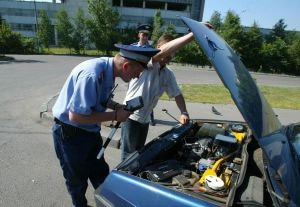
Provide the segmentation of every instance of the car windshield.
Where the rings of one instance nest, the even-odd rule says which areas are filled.
[[[297,154],[298,160],[300,160],[300,124],[296,125],[295,124],[292,128],[291,137],[290,135],[290,140],[296,154]]]
[[[298,156],[299,159],[300,157],[300,133],[298,133],[295,137],[292,143],[294,148],[295,148],[295,150]]]

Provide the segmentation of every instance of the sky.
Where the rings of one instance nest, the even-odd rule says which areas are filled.
[[[254,20],[258,23],[259,27],[272,29],[275,24],[282,18],[287,26],[287,30],[294,30],[300,31],[300,0],[205,0],[205,5],[204,10],[203,21],[209,21],[214,11],[218,11],[221,15],[222,18],[225,18],[227,10],[231,10],[238,14],[241,20],[241,24],[244,26],[249,26],[253,25]]]

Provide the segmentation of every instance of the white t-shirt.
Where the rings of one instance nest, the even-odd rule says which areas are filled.
[[[169,97],[175,97],[181,94],[180,89],[176,81],[173,71],[166,67],[160,69],[159,63],[152,64],[152,61],[148,65],[148,70],[143,71],[139,78],[132,79],[129,83],[129,87],[125,98],[124,103],[128,100],[140,96],[142,96],[144,104],[144,107],[134,112],[129,118],[133,120],[137,121],[141,123],[150,123],[150,115],[153,109],[157,104],[159,99],[165,91]]]

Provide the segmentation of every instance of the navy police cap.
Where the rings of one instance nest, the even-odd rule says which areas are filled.
[[[137,30],[140,32],[144,33],[148,33],[152,31],[152,26],[148,24],[142,24],[138,26]]]
[[[138,46],[131,45],[115,44],[115,48],[116,47],[120,49],[120,55],[125,58],[128,59],[136,61],[140,63],[145,67],[150,60],[151,58],[161,50],[154,48],[147,47],[149,48],[138,47]]]

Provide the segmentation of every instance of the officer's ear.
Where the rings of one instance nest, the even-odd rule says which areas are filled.
[[[124,61],[122,68],[123,72],[127,72],[130,64],[129,63],[127,60],[125,63]]]

